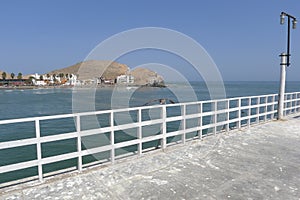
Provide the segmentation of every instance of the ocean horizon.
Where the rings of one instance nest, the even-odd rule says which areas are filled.
[[[97,88],[94,93],[95,95],[95,110],[107,110],[116,108],[133,107],[142,106],[156,99],[169,99],[175,102],[187,102],[212,99],[211,98],[207,87],[204,81],[193,81],[188,84],[186,83],[166,82],[167,88],[145,87],[111,87]],[[47,115],[66,114],[73,113],[72,106],[72,101],[75,93],[80,91],[75,88],[54,88],[17,89],[12,89],[0,90],[0,120],[18,118],[33,117]],[[224,83],[226,98],[272,94],[277,94],[279,91],[279,82],[275,81],[225,81]],[[295,92],[300,90],[300,81],[288,81],[286,84],[286,92]],[[117,107],[111,104],[115,97],[118,97],[119,101]]]

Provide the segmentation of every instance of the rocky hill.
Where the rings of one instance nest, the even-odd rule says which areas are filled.
[[[61,69],[56,70],[46,73],[51,75],[54,74],[58,74],[62,73],[67,74],[76,74],[80,80],[84,80],[97,78],[102,77],[106,79],[112,79],[112,80],[116,79],[118,75],[131,74],[134,78],[134,85],[141,85],[160,86],[164,86],[164,82],[163,77],[159,75],[155,72],[148,69],[141,68],[137,68],[131,71],[127,65],[116,62],[105,61],[93,60],[89,60],[91,61],[86,61],[78,63],[74,65]]]
[[[50,75],[56,74],[57,75],[61,73],[66,74],[74,74],[78,75],[78,80],[85,80],[97,78],[101,77],[107,80],[114,80],[120,75],[124,75],[129,74],[134,77],[134,85],[138,85],[142,86],[143,85],[149,86],[164,87],[164,82],[163,77],[155,72],[148,69],[142,68],[136,68],[130,72],[130,68],[127,65],[116,62],[105,61],[93,60],[81,62],[65,68],[59,69],[46,73]],[[11,79],[10,73],[5,72],[7,73],[6,79]],[[30,75],[22,75],[25,79],[30,77]],[[3,71],[0,70],[0,79],[2,79],[2,75]],[[17,78],[17,73],[14,77]]]
[[[106,79],[114,79],[118,76],[126,73],[129,72],[129,68],[127,65],[114,62],[107,61],[89,60],[91,61],[87,61],[81,62],[76,64],[65,68],[52,71],[46,74],[57,74],[61,73],[68,74],[73,74],[80,75],[77,77],[81,80],[92,79],[102,77]]]
[[[135,84],[138,85],[142,85],[159,86],[164,86],[164,82],[163,77],[155,72],[148,69],[142,68],[137,68],[133,70],[129,73],[134,77],[135,81]]]

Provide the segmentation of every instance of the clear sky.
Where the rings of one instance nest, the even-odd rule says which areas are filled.
[[[279,80],[280,62],[279,54],[286,50],[286,40],[287,24],[279,25],[279,16],[282,11],[292,14],[300,20],[300,0],[294,0],[211,0],[207,1],[201,0],[180,1],[172,0],[153,0],[149,1],[135,0],[128,1],[80,0],[35,0],[0,0],[0,69],[9,72],[28,74],[36,72],[45,73],[55,69],[69,66],[83,60],[94,47],[104,40],[113,35],[129,29],[141,27],[162,27],[172,29],[183,33],[191,37],[204,47],[214,60],[222,74],[224,80],[268,80]],[[287,80],[300,80],[300,22],[298,28],[292,31],[292,50],[291,65],[288,69]],[[138,60],[140,56],[119,59],[131,67],[144,62],[142,60]],[[193,71],[187,73],[188,79],[193,79]],[[158,62],[154,58],[153,62]]]

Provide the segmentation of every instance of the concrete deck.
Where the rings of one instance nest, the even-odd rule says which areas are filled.
[[[276,121],[252,127],[244,130],[208,137],[201,141],[190,142],[185,145],[179,145],[168,148],[165,152],[159,151],[144,156],[138,159],[127,160],[108,167],[99,167],[87,170],[80,174],[76,173],[60,176],[47,180],[42,184],[31,186],[25,185],[16,187],[11,191],[7,188],[1,191],[0,199],[175,199],[300,199],[300,118],[295,117],[284,121]]]

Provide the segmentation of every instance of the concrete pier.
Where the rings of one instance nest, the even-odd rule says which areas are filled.
[[[300,118],[294,116],[285,120],[268,122],[264,124],[257,125],[248,129],[243,129],[204,138],[202,141],[196,141],[188,142],[184,145],[176,145],[164,151],[158,151],[146,154],[139,158],[133,158],[105,167],[96,167],[86,170],[81,173],[75,172],[50,178],[43,183],[28,183],[0,190],[0,199],[131,199],[260,199],[300,199]]]

